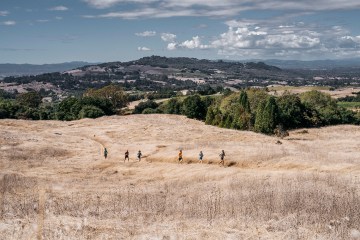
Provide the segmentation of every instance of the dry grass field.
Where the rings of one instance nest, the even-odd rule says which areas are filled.
[[[217,128],[181,116],[163,115],[132,115],[99,118],[94,120],[87,119],[70,122],[44,121],[0,120],[0,239],[204,239],[360,239],[360,126],[338,126],[316,129],[303,129],[292,131],[288,137],[283,139],[253,133]],[[225,167],[218,166],[219,154],[222,149],[226,151]],[[177,163],[178,149],[183,149],[184,161],[181,165]],[[197,163],[197,155],[201,149],[204,153],[204,164]],[[141,162],[136,162],[136,153],[140,148],[144,156]],[[124,152],[129,149],[131,161],[123,163]],[[105,145],[110,155],[105,160],[102,154]],[[279,139],[283,144],[276,144]]]

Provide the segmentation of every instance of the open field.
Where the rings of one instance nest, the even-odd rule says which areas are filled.
[[[360,102],[338,102],[338,105],[343,107],[346,108],[347,108],[354,111],[359,111],[360,109]]]
[[[347,125],[315,129],[303,129],[292,131],[288,137],[280,140],[282,144],[275,144],[279,139],[254,133],[217,128],[182,116],[166,115],[132,115],[99,118],[94,120],[86,119],[71,122],[45,121],[0,120],[0,239],[313,239],[360,239],[360,127]],[[219,167],[219,153],[223,148],[226,153],[225,167]],[[180,148],[184,150],[184,164],[176,163],[177,153]],[[204,164],[197,164],[197,154],[201,149],[204,153]],[[145,156],[140,163],[135,160],[136,153],[140,148]],[[128,148],[130,155],[130,162],[123,163],[123,155]],[[109,151],[109,157],[105,160],[102,155],[104,145]]]
[[[341,88],[333,90],[330,90],[330,87],[308,86],[310,87],[303,86],[299,87],[287,86],[274,86],[268,88],[271,94],[280,95],[287,91],[294,94],[300,94],[308,91],[315,90],[331,95],[331,97],[336,98],[342,98],[348,96],[355,96],[354,92],[360,92],[360,88],[359,87],[355,87]]]

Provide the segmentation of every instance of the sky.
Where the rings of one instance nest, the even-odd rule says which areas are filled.
[[[135,60],[145,56],[157,55],[171,57],[193,57],[201,59],[217,59],[240,60],[257,59],[310,60],[355,58],[360,57],[360,0],[354,0],[61,0],[0,0],[0,63],[25,63],[38,64],[76,61],[99,62],[124,61]]]

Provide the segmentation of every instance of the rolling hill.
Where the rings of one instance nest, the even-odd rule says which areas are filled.
[[[279,139],[254,133],[229,130],[205,125],[201,122],[171,115],[132,115],[99,118],[94,120],[86,119],[71,122],[7,120],[0,120],[0,214],[0,238],[5,239],[161,239],[306,239],[357,239],[360,233],[360,194],[358,186],[360,174],[359,141],[359,126],[339,126],[315,129],[303,129],[290,132],[290,136],[279,141],[283,144],[276,144]],[[226,153],[226,167],[218,167],[219,153],[223,148]],[[178,164],[176,159],[179,148],[184,150],[184,164]],[[205,153],[204,164],[197,164],[197,154],[201,150]],[[140,148],[145,156],[140,163],[135,160],[136,153]],[[130,150],[130,161],[124,163],[123,155],[126,150]],[[109,151],[108,159],[104,159],[102,153],[105,146]]]

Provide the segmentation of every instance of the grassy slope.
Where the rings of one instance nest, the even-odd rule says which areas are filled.
[[[92,120],[86,119],[72,122],[0,120],[0,170],[0,208],[0,238],[5,239],[90,239],[108,238],[119,239],[139,238],[190,239],[245,239],[297,239],[347,239],[357,234],[356,229],[360,229],[360,195],[359,188],[360,164],[359,126],[340,126],[292,132],[279,146],[276,138],[249,132],[243,132],[207,126],[202,123],[179,116],[159,115],[134,115],[122,117],[109,117]],[[226,150],[226,168],[218,167],[220,149]],[[176,164],[177,151],[181,147],[184,151],[185,164]],[[197,154],[201,149],[205,155],[205,164],[196,164]],[[140,148],[145,156],[142,162],[135,162],[135,154]],[[127,148],[130,152],[130,162],[123,163],[123,155]],[[101,154],[105,145],[109,151],[109,158],[104,160]]]

